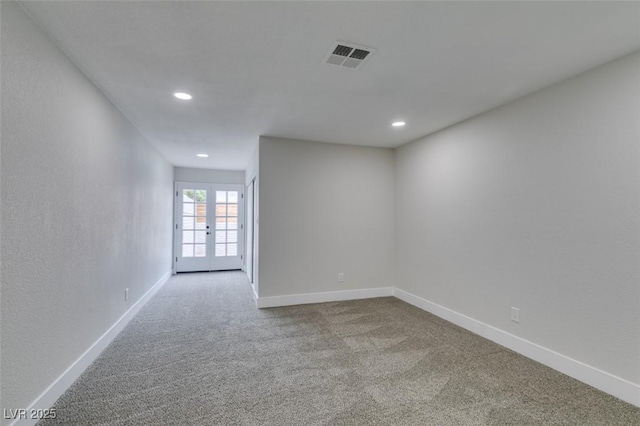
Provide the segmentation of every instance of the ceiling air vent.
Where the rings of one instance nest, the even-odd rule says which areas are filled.
[[[332,65],[343,67],[349,69],[358,69],[375,51],[375,49],[355,44],[338,41],[332,47],[322,62]]]

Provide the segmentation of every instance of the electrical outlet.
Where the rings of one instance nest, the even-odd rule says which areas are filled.
[[[129,290],[127,287],[125,290],[125,301],[127,301],[129,297]]]
[[[514,322],[519,323],[520,321],[520,313],[519,308],[511,307],[511,320]]]
[[[345,278],[344,280],[344,273],[339,273],[338,276],[338,281],[340,282],[344,282]]]

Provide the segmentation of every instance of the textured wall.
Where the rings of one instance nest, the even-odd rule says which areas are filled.
[[[245,184],[245,171],[217,170],[179,167],[174,167],[174,180],[180,182],[180,181],[187,182],[215,183],[222,184]]]
[[[400,148],[396,153],[396,268],[399,288],[630,381],[640,382],[640,54],[634,54],[560,83],[512,103]],[[510,306],[520,308],[521,324],[510,322]]]
[[[2,397],[1,408],[26,408],[171,267],[172,167],[50,40],[43,35],[28,16],[15,3],[1,2],[2,155],[1,160],[1,257],[2,303],[1,322],[2,344],[1,382]],[[129,301],[124,300],[124,288],[130,288]]]
[[[369,288],[387,287],[393,285],[393,151],[389,149],[359,147],[261,137],[259,150],[260,236],[260,277],[259,297]],[[338,283],[338,272],[345,273],[345,282]]]

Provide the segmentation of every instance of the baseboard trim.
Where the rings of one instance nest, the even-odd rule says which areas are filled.
[[[27,409],[28,414],[31,410],[46,409],[51,408],[56,401],[75,381],[81,374],[100,354],[128,323],[162,286],[168,281],[173,271],[169,270],[138,300],[99,338],[48,387]],[[16,419],[10,426],[20,426],[35,425],[38,419]]]
[[[393,296],[394,291],[393,287],[382,287],[384,288],[361,289],[314,293],[300,294],[279,296],[263,297],[256,297],[256,304],[258,308],[268,308],[294,305],[307,304],[363,299]]]
[[[255,303],[258,308],[258,299],[259,298],[254,284],[251,284],[252,289],[252,293],[254,302]]]
[[[506,332],[502,330],[469,317],[440,305],[395,287],[394,296],[403,301],[435,315],[514,351],[571,377],[636,406],[640,407],[640,386],[628,381],[539,345]]]

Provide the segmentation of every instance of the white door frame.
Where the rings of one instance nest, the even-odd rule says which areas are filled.
[[[245,246],[245,270],[247,273],[250,283],[254,284],[254,250],[255,240],[254,238],[255,228],[253,224],[255,219],[255,178],[252,179],[247,187],[246,193],[245,206],[246,213],[245,218],[246,240],[247,242]]]

